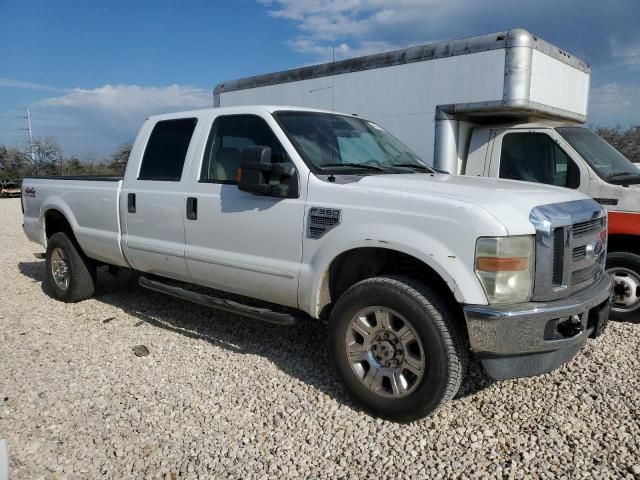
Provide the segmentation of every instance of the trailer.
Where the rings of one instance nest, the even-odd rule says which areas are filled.
[[[609,213],[608,270],[615,279],[613,315],[620,318],[638,317],[640,308],[640,169],[593,132],[580,126],[587,120],[591,68],[585,61],[523,29],[512,30],[366,56],[222,82],[214,88],[214,106],[232,106],[256,104],[290,105],[319,108],[362,116],[377,123],[408,145],[428,164],[450,173],[504,178],[548,184],[580,190],[605,206]],[[566,257],[565,262],[579,261],[590,252],[576,252],[576,257]],[[555,288],[564,289],[571,279],[558,278]]]

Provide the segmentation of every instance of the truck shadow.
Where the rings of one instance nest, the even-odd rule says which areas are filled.
[[[307,321],[293,327],[276,326],[230,313],[211,309],[143,289],[137,283],[140,274],[129,271],[122,271],[115,276],[109,274],[103,269],[98,270],[98,290],[94,299],[119,309],[139,320],[134,326],[146,324],[206,342],[237,354],[248,355],[258,355],[265,358],[289,375],[327,395],[357,411],[363,410],[347,393],[334,372],[328,350],[326,323],[321,321]],[[476,358],[471,356],[467,375],[456,398],[464,398],[490,386],[493,382],[488,379]],[[43,292],[51,297],[46,280],[44,261],[18,263],[20,272],[34,282],[41,282]]]

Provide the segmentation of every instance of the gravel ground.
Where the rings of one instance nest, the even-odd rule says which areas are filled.
[[[115,278],[101,271],[97,298],[70,306],[51,299],[43,289],[44,263],[31,255],[39,249],[22,235],[19,200],[1,200],[0,209],[0,438],[8,439],[12,479],[115,478],[392,478],[640,478],[640,325],[611,322],[605,336],[590,343],[572,362],[553,373],[536,378],[486,384],[475,365],[458,398],[430,418],[410,424],[395,424],[371,417],[349,399],[332,371],[327,353],[325,327],[319,322],[286,329],[206,309],[138,289],[134,275],[122,272]]]

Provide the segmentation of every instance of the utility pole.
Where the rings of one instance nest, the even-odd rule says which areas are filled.
[[[30,110],[27,106],[26,111],[26,116],[20,117],[27,120],[27,128],[22,130],[28,131],[29,142],[29,146],[31,157],[32,163],[35,163],[35,155],[33,139],[32,130]]]

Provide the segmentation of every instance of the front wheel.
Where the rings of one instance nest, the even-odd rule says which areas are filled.
[[[611,307],[611,317],[619,320],[632,321],[636,321],[640,319],[640,255],[626,252],[612,252],[607,254],[606,270],[612,277],[614,285]]]
[[[340,297],[331,314],[329,325],[330,350],[338,374],[350,392],[371,411],[380,416],[399,421],[411,421],[433,413],[442,405],[454,397],[460,387],[467,358],[467,354],[456,325],[454,314],[434,291],[408,277],[396,276],[383,276],[364,280],[353,286]]]

